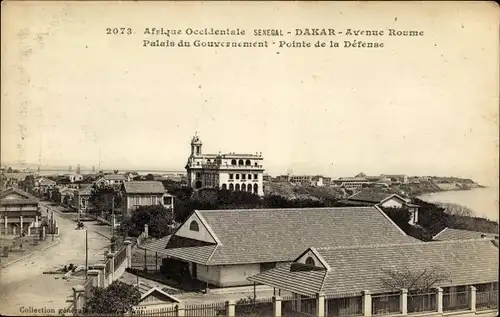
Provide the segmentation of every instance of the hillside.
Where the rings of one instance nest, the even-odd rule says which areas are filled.
[[[265,195],[276,195],[284,197],[288,199],[302,199],[321,200],[325,199],[334,200],[344,198],[350,194],[343,189],[338,188],[324,187],[316,187],[299,185],[287,182],[264,182],[264,191]]]

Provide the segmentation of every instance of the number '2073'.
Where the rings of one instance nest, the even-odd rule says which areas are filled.
[[[127,28],[121,27],[123,28],[106,28],[106,34],[109,35],[124,35],[124,34],[128,35],[132,34],[132,30],[131,28]]]

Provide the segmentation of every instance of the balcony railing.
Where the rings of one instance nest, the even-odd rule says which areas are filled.
[[[236,165],[226,164],[208,163],[204,163],[200,165],[203,168],[212,168],[217,169],[221,168],[226,169],[263,169],[263,165]]]

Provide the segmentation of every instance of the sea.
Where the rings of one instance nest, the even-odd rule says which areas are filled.
[[[123,170],[118,171],[121,173],[128,172],[136,172],[140,175],[144,175],[151,174],[155,175],[172,174],[184,174],[187,172],[180,170],[135,170],[131,169],[133,170]],[[61,175],[74,173],[75,171],[76,170],[71,171],[65,170],[41,170],[39,174],[42,176]],[[97,173],[90,170],[81,170],[81,174],[85,175],[86,174]],[[113,170],[103,170],[103,172],[108,173],[113,173]]]
[[[418,196],[422,200],[434,203],[452,203],[462,205],[468,207],[474,212],[476,217],[480,217],[499,222],[499,187],[488,187],[486,188],[477,188],[469,190],[439,192]]]

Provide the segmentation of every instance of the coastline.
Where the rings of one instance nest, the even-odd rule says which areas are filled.
[[[430,203],[439,204],[441,203],[446,204],[448,203],[460,205],[466,207],[472,211],[473,213],[472,217],[482,218],[497,222],[499,221],[499,209],[498,205],[499,199],[498,187],[481,186],[483,187],[475,187],[469,190],[458,189],[456,190],[447,190],[423,193],[416,196],[419,199]]]

